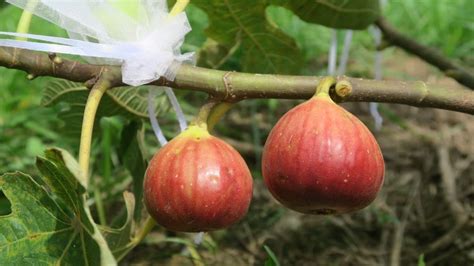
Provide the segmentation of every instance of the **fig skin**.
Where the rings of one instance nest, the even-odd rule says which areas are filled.
[[[247,212],[252,197],[253,181],[249,170],[245,162],[238,152],[228,144],[218,138],[210,135],[206,129],[196,126],[191,126],[167,144],[153,157],[146,172],[144,183],[144,197],[147,210],[157,223],[172,231],[191,232],[210,231],[225,228],[240,220]]]
[[[272,130],[265,144],[262,160],[262,168],[265,184],[274,197],[282,204],[290,209],[303,213],[312,214],[338,214],[351,212],[364,208],[375,199],[384,179],[384,160],[378,144],[369,130],[360,120],[344,109],[333,102],[326,93],[322,93],[288,111],[278,122]]]

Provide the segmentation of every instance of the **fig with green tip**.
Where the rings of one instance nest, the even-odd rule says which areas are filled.
[[[329,96],[329,87],[335,83],[335,79],[327,78],[322,81],[315,96],[309,100],[297,106],[284,115],[273,128],[266,142],[263,153],[262,164],[264,180],[267,187],[274,197],[283,205],[298,212],[312,214],[336,214],[352,212],[363,208],[370,204],[376,197],[384,180],[384,162],[382,154],[376,140],[367,127],[355,116],[333,102]]]
[[[157,223],[172,231],[193,232],[209,231],[226,228],[241,219],[247,212],[252,196],[253,181],[249,170],[244,160],[237,151],[228,144],[216,137],[210,135],[205,127],[193,125],[176,137],[162,148],[151,160],[146,173],[144,184],[144,197],[147,210]]]

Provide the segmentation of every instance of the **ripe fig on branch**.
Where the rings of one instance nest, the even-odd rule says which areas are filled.
[[[209,134],[205,126],[192,125],[163,147],[152,159],[146,172],[144,184],[144,196],[147,210],[157,223],[172,231],[197,232],[221,229],[229,226],[241,219],[247,212],[252,196],[253,181],[249,170],[244,160],[236,150],[223,141]]]
[[[278,122],[272,130],[265,144],[262,161],[262,168],[265,184],[274,197],[283,205],[298,212],[312,214],[337,214],[350,212],[364,208],[374,200],[383,183],[384,175],[384,160],[380,149],[374,137],[366,126],[355,116],[333,102],[329,95],[329,88],[336,83],[334,78],[326,78],[320,82],[315,96],[286,113]]]

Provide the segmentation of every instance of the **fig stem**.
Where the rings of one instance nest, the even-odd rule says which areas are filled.
[[[207,130],[208,131],[212,131],[215,126],[225,113],[233,107],[235,103],[219,102],[215,101],[214,99],[210,99],[207,103],[202,106],[197,116],[192,123],[190,124],[194,126],[198,126]]]
[[[327,76],[327,77],[322,78],[317,86],[315,95],[313,96],[316,97],[326,97],[330,98],[329,96],[329,92],[331,87],[336,84],[336,80],[335,78],[331,76]]]
[[[211,110],[209,116],[207,120],[207,126],[209,131],[212,131],[215,126],[224,115],[229,110],[235,105],[235,103],[221,102],[214,106]]]
[[[207,103],[202,106],[198,114],[195,119],[191,123],[191,125],[200,127],[204,129],[208,130],[208,119],[211,113],[211,110],[219,103],[211,99]]]

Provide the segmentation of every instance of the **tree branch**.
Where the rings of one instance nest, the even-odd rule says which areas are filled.
[[[379,27],[383,34],[385,40],[392,44],[401,48],[409,53],[413,54],[444,72],[447,76],[451,77],[460,83],[474,90],[474,75],[467,70],[451,61],[436,50],[418,43],[406,36],[400,33],[383,18],[380,18],[374,23]]]
[[[243,99],[266,98],[307,99],[313,95],[320,78],[312,76],[295,76],[254,74],[220,71],[184,65],[178,71],[175,81],[161,79],[151,84],[172,87],[178,89],[184,89],[204,92],[219,99],[230,102],[236,102]],[[382,81],[353,78],[341,76],[338,80],[348,80],[346,86],[331,92],[333,97],[338,101],[357,102],[379,102],[405,104],[420,107],[430,107],[474,114],[474,93],[470,90],[462,88],[444,88],[418,81]],[[94,81],[101,71],[107,71],[117,78],[111,81],[111,87],[122,85],[120,71],[120,67],[91,65],[68,60],[55,58],[41,53],[18,49],[0,47],[0,66],[22,70],[35,76],[52,76],[78,82]]]

